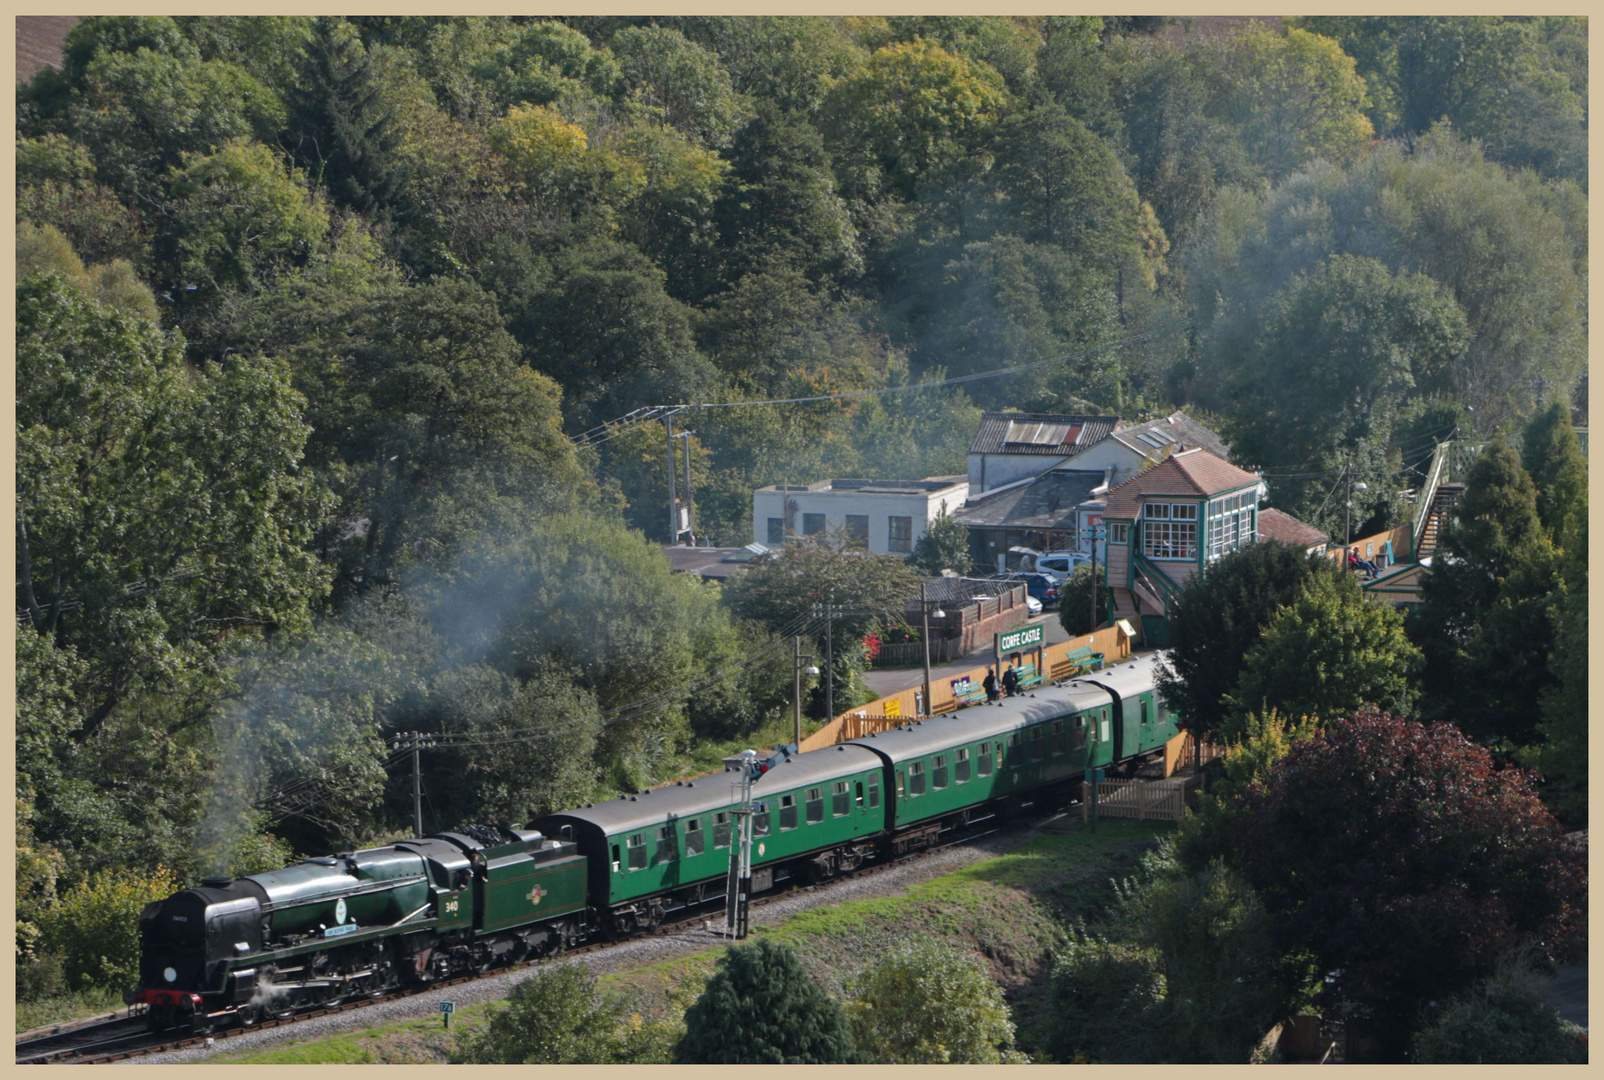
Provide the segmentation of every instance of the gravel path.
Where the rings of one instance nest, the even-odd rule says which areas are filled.
[[[473,982],[272,1029],[260,1030],[177,1051],[133,1059],[130,1064],[186,1063],[203,1060],[218,1054],[250,1052],[411,1019],[437,1016],[440,1000],[452,1000],[459,1007],[504,999],[513,987],[537,970],[533,967],[518,967]],[[772,926],[797,913],[821,906],[831,906],[857,899],[898,894],[909,887],[1016,848],[1032,836],[1034,829],[1018,829],[943,849],[878,872],[842,880],[826,886],[795,889],[751,911],[753,925]],[[722,926],[722,915],[714,913],[702,927],[684,929],[674,933],[627,940],[609,948],[557,962],[582,964],[597,976],[625,971],[715,948],[727,940],[711,929]]]

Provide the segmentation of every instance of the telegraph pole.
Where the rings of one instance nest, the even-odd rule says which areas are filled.
[[[683,464],[684,468],[684,529],[687,535],[687,546],[691,542],[689,538],[693,534],[692,523],[691,445],[690,439],[694,432],[687,431],[682,433],[677,437],[683,440],[684,448]]]
[[[672,546],[677,543],[679,534],[678,523],[678,509],[675,488],[675,480],[674,427],[671,413],[663,419],[667,430],[668,493],[668,511],[669,519],[668,544]]]
[[[414,812],[415,836],[420,837],[424,835],[423,831],[421,805],[421,775],[420,752],[421,748],[431,748],[435,745],[429,737],[417,732],[398,733],[393,748],[399,750],[411,749],[414,778]]]

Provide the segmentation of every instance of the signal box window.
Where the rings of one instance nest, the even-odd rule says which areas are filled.
[[[888,521],[888,550],[893,553],[911,553],[913,549],[913,520],[911,516],[889,516]]]
[[[944,789],[947,785],[947,759],[945,755],[937,755],[933,761],[932,787],[937,790]]]
[[[657,828],[656,862],[661,863],[673,861],[676,857],[672,824]]]
[[[980,743],[978,751],[977,774],[982,777],[990,775],[992,771],[991,743]]]
[[[825,532],[826,524],[826,515],[822,513],[803,513],[803,535],[817,535]]]
[[[780,811],[779,826],[782,832],[797,827],[797,814],[794,795],[783,795],[780,800]]]
[[[628,861],[629,869],[633,871],[646,868],[648,856],[644,834],[637,834],[629,837],[627,842],[628,850]]]
[[[847,514],[845,518],[845,528],[848,540],[855,546],[868,547],[869,520],[868,515],[861,515]]]
[[[720,812],[715,814],[714,837],[714,850],[730,848],[732,841],[732,834],[733,828],[728,812]]]
[[[956,757],[954,769],[956,782],[960,784],[967,782],[970,777],[970,751],[966,748],[959,748],[956,752]]]
[[[848,815],[851,808],[851,796],[848,783],[844,781],[834,783],[832,795],[832,816],[839,817]]]
[[[909,768],[909,797],[921,796],[925,792],[924,762],[913,762]]]
[[[687,858],[701,854],[704,849],[704,834],[701,828],[700,819],[689,819],[686,824],[685,845],[685,852]]]
[[[823,815],[823,807],[822,790],[818,788],[808,789],[806,805],[806,823],[811,824],[822,821]]]

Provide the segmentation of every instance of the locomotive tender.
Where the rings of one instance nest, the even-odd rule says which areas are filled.
[[[725,895],[740,789],[727,772],[549,815],[524,831],[477,825],[374,849],[304,860],[279,871],[234,879],[216,878],[147,906],[141,916],[141,981],[124,998],[147,1005],[150,1026],[204,1031],[219,1023],[251,1024],[307,1007],[387,993],[395,988],[547,955],[592,936],[619,936],[656,926],[669,914]],[[941,833],[985,815],[1008,816],[1029,803],[1073,798],[1086,769],[1128,767],[1160,750],[1178,732],[1155,687],[1156,653],[1052,686],[773,762],[756,782],[752,856],[754,892],[791,877],[817,883],[873,859],[892,857],[933,845]]]

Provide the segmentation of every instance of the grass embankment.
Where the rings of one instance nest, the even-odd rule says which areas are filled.
[[[1070,922],[1092,916],[1109,898],[1111,881],[1133,871],[1142,850],[1168,826],[1106,819],[1095,834],[1077,828],[1035,836],[1009,852],[911,887],[899,895],[861,899],[799,913],[777,926],[755,930],[795,947],[818,979],[838,995],[848,979],[887,946],[902,939],[938,937],[960,944],[985,957],[993,977],[1010,996],[1022,1049],[1031,1052],[1052,952]],[[437,1017],[408,1021],[253,1054],[220,1056],[208,1060],[259,1063],[429,1063],[446,1061],[457,1036],[483,1022],[488,1006],[471,1006],[456,1014],[447,1032]],[[601,988],[625,997],[632,1012],[649,1019],[678,1014],[694,1000],[721,951],[722,947],[602,977]]]

